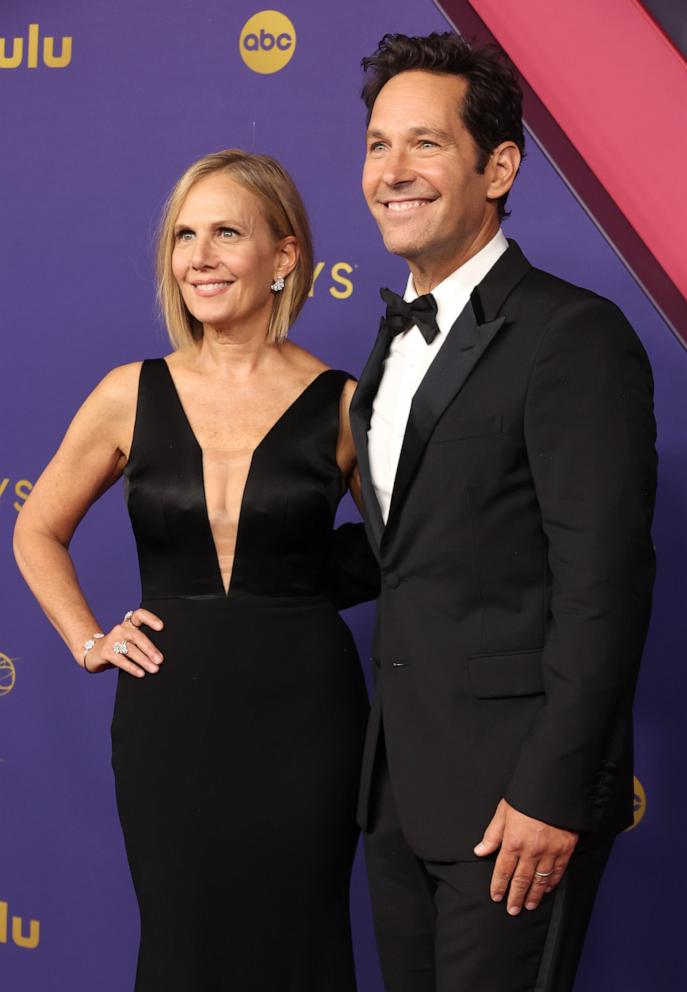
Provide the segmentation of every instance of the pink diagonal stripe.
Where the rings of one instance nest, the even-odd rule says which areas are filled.
[[[517,65],[519,70],[683,296],[687,296],[687,194],[683,179],[687,165],[687,63],[637,0],[519,0],[505,4],[502,0],[470,0],[471,5]],[[451,2],[441,4],[450,15]]]

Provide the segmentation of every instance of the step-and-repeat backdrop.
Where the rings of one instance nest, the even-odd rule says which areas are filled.
[[[36,479],[85,395],[112,366],[169,350],[155,311],[152,271],[152,236],[166,192],[187,164],[207,152],[233,145],[274,155],[290,169],[307,202],[314,230],[317,262],[312,293],[292,336],[332,365],[359,374],[377,327],[380,285],[404,286],[404,264],[386,255],[359,192],[364,126],[359,62],[388,30],[421,35],[447,26],[430,0],[351,0],[344,4],[291,0],[272,12],[249,0],[117,0],[2,0],[0,7],[0,378],[0,969],[0,988],[9,992],[125,992],[133,986],[138,920],[116,815],[109,759],[109,730],[115,674],[89,678],[76,666],[20,580],[11,555],[12,527]],[[534,263],[618,301],[639,333],[652,359],[656,377],[661,469],[655,536],[659,566],[654,617],[637,700],[636,826],[620,839],[601,892],[578,984],[581,992],[644,992],[684,988],[678,954],[684,896],[677,875],[685,807],[683,787],[685,673],[683,581],[685,488],[684,398],[687,385],[687,354],[532,141],[505,227]],[[140,593],[134,549],[119,484],[90,511],[72,545],[82,583],[102,625],[111,626]],[[360,859],[353,877],[352,908],[360,991],[382,992]],[[347,614],[365,662],[369,652],[371,609],[363,606]]]

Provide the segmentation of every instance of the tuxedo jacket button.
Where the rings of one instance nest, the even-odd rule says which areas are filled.
[[[385,582],[388,587],[392,589],[397,588],[400,584],[400,578],[396,572],[391,571],[385,574]]]

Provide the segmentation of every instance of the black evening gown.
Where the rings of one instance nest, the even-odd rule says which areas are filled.
[[[146,631],[165,656],[159,673],[139,680],[120,671],[112,727],[113,759],[118,807],[141,918],[141,937],[135,992],[351,992],[355,989],[348,902],[350,875],[357,835],[355,811],[360,759],[368,708],[365,687],[353,640],[327,593],[334,514],[344,488],[335,458],[341,393],[347,374],[332,369],[319,375],[281,417],[254,452],[242,500],[231,586],[225,593],[205,503],[202,455],[163,359],[143,362],[132,451],[125,473],[127,501],[138,547],[144,606],[164,619],[163,632]]]

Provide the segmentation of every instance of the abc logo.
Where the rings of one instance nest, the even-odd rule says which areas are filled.
[[[647,802],[645,790],[638,778],[634,776],[634,797],[633,824],[628,829],[632,829],[640,823],[644,816],[646,809]]]
[[[282,13],[272,10],[264,10],[254,15],[247,21],[242,30],[239,43],[241,56],[245,64],[252,70],[261,74],[272,74],[284,68],[293,56],[296,45],[296,33],[292,22]]]

